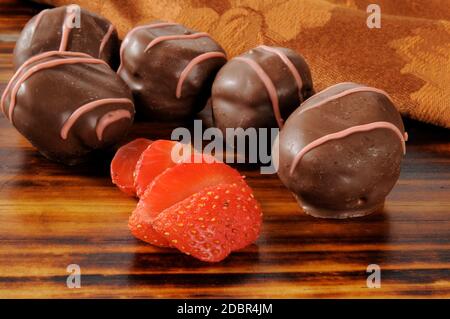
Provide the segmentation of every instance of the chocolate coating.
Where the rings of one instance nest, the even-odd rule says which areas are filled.
[[[117,67],[119,60],[119,41],[117,32],[112,24],[106,19],[88,11],[83,9],[80,10],[79,20],[70,15],[74,10],[69,5],[57,8],[44,10],[34,17],[26,24],[17,41],[14,51],[14,66],[16,71],[26,60],[33,56],[48,51],[60,50],[65,51],[82,52],[105,61],[114,69]],[[64,34],[67,36],[67,41],[63,40]],[[79,21],[79,27],[75,24]],[[65,29],[65,21],[67,21]]]
[[[383,91],[353,83],[340,83],[316,94],[301,105],[288,119],[279,136],[279,168],[278,175],[287,188],[293,192],[306,213],[317,217],[332,218],[345,218],[366,215],[383,207],[385,198],[398,180],[401,162],[404,154],[404,143],[407,138],[401,117],[389,97]]]
[[[134,113],[134,109],[131,92],[127,86],[103,60],[95,59],[86,54],[70,52],[51,51],[33,57],[22,65],[13,77],[4,91],[0,105],[5,115],[23,136],[24,136],[47,158],[70,165],[88,160],[91,153],[95,150],[101,150],[113,145],[125,135],[132,124]]]
[[[202,125],[206,128],[215,127],[214,119],[213,116],[212,112],[211,99],[208,99],[208,100],[205,106],[202,111],[197,114],[196,118],[202,121]]]
[[[154,22],[148,25],[136,27],[127,34],[121,46],[121,64],[118,73],[131,89],[135,99],[138,113],[151,120],[177,120],[191,117],[201,110],[209,97],[212,82],[217,72],[226,62],[226,55],[221,46],[205,33],[200,33],[179,24],[163,22]]]
[[[215,125],[224,132],[226,128],[270,128],[282,126],[284,121],[300,104],[304,100],[313,94],[313,85],[310,71],[305,59],[292,50],[284,48],[261,46],[229,61],[218,73],[212,88],[212,111]],[[276,115],[279,111],[278,120]]]

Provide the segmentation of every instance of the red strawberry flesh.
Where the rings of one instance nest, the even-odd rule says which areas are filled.
[[[134,173],[134,183],[138,197],[142,196],[147,188],[155,178],[165,170],[178,164],[174,162],[171,155],[173,147],[177,144],[177,142],[168,140],[156,140],[143,151],[138,161]]]
[[[134,179],[133,174],[138,160],[142,153],[153,141],[143,138],[139,138],[119,148],[114,157],[111,163],[111,174],[112,182],[122,191],[132,196],[136,195],[134,184]]]
[[[132,234],[137,238],[145,242],[161,247],[170,247],[169,243],[166,238],[165,238],[155,231],[152,226],[149,215],[147,214],[145,210],[138,206],[137,207],[130,217],[128,222],[128,226]]]
[[[225,164],[221,163],[182,163],[166,170],[157,177],[155,179],[141,198],[133,215],[136,214],[146,214],[145,218],[140,218],[141,222],[141,227],[148,229],[152,228],[152,222],[163,210],[208,187],[224,183],[232,183],[241,182],[242,178],[239,172]],[[170,246],[171,244],[165,240],[165,238],[149,231],[146,242],[154,243],[156,241],[159,245]],[[142,236],[137,238],[142,240]]]
[[[212,262],[219,262],[228,256],[231,252],[245,247],[255,241],[259,235],[262,221],[262,215],[260,206],[254,198],[251,189],[242,181],[231,184],[223,184],[207,188],[191,196],[163,211],[153,222],[154,229],[167,239],[170,243],[181,251],[203,261]]]
[[[238,171],[223,163],[213,163],[209,164],[203,163],[181,163],[165,171],[159,175],[149,187],[141,199],[138,205],[143,205],[150,215],[154,218],[165,209],[208,187],[222,184],[235,183],[243,179]]]

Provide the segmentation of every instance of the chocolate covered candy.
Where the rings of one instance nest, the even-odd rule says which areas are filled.
[[[134,115],[134,109],[131,92],[127,86],[103,60],[93,58],[87,54],[72,52],[49,51],[33,57],[23,63],[11,79],[1,97],[0,106],[5,115],[17,129],[21,133],[47,158],[71,165],[87,160],[92,151],[106,148],[116,143],[126,134],[132,123]]]
[[[309,68],[303,57],[288,48],[272,47],[263,45],[231,60],[220,70],[213,84],[211,101],[213,121],[215,125],[223,131],[227,128],[267,128],[282,127],[285,119],[299,106],[302,101],[313,94],[313,85]]]
[[[381,90],[354,83],[340,83],[320,92],[303,103],[288,119],[279,136],[279,177],[289,190],[291,190],[306,213],[317,217],[332,218],[346,218],[366,215],[382,208],[386,197],[395,184],[399,176],[401,162],[405,152],[405,142],[407,138],[402,120],[391,99],[387,93]]]
[[[82,52],[105,61],[113,68],[117,67],[119,60],[118,56],[119,44],[117,32],[112,24],[104,18],[74,5],[43,10],[29,21],[23,29],[14,49],[14,66],[16,70],[27,60],[33,56],[48,51],[65,51]]]
[[[197,32],[179,24],[166,22],[155,22],[148,25],[139,26],[130,31],[125,38],[120,49],[121,63],[118,73],[131,89],[135,99],[138,114],[142,114],[150,120],[177,120],[191,117],[202,109],[210,95],[212,82],[217,72],[227,60],[223,48],[211,38],[207,33]]]

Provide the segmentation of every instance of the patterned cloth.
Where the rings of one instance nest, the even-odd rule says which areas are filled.
[[[230,58],[260,44],[285,46],[296,50],[304,56],[311,66],[316,92],[338,82],[349,81],[361,83],[385,90],[392,96],[402,114],[412,118],[450,128],[450,0],[257,0],[68,0],[43,0],[52,5],[76,3],[87,9],[102,14],[115,24],[122,38],[133,26],[147,23],[154,19],[175,21],[201,31],[209,32],[227,51]],[[369,29],[366,23],[368,17],[367,6],[375,2],[381,6],[381,28]]]

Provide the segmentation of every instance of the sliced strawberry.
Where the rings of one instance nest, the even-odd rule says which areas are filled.
[[[150,183],[161,173],[166,169],[177,164],[172,159],[172,149],[177,143],[176,141],[164,140],[156,140],[143,151],[136,165],[134,173],[134,183],[138,197],[142,196]]]
[[[132,234],[137,238],[143,241],[157,246],[164,247],[170,247],[169,242],[162,236],[154,230],[151,224],[149,215],[138,205],[131,215],[129,219],[128,226]]]
[[[119,148],[114,157],[111,163],[111,168],[110,166],[112,182],[117,185],[120,190],[130,195],[134,196],[136,193],[134,185],[134,180],[133,175],[135,168],[137,162],[142,153],[153,141],[143,138],[139,138]]]
[[[210,164],[204,163],[182,163],[166,170],[158,176],[155,179],[141,198],[137,206],[136,211],[132,214],[146,214],[146,217],[139,220],[142,228],[151,229],[152,220],[158,216],[163,210],[208,187],[224,183],[232,183],[241,182],[243,179],[239,172],[225,164],[221,163],[214,163]],[[160,246],[172,246],[169,242],[165,241],[164,237],[158,236],[153,232],[148,231],[146,242],[157,240]],[[137,238],[144,240],[142,236]],[[143,226],[144,222],[147,225]]]
[[[158,176],[148,188],[138,204],[144,207],[151,216],[155,217],[165,209],[208,187],[222,184],[235,183],[244,180],[238,171],[223,163],[182,163],[166,170]]]
[[[232,184],[224,184],[207,188],[191,196],[163,211],[153,222],[154,229],[166,238],[170,243],[181,251],[203,261],[216,262],[223,260],[233,251],[244,247],[255,241],[259,235],[262,221],[261,209],[258,203],[254,198],[251,190],[245,182],[240,181]]]

